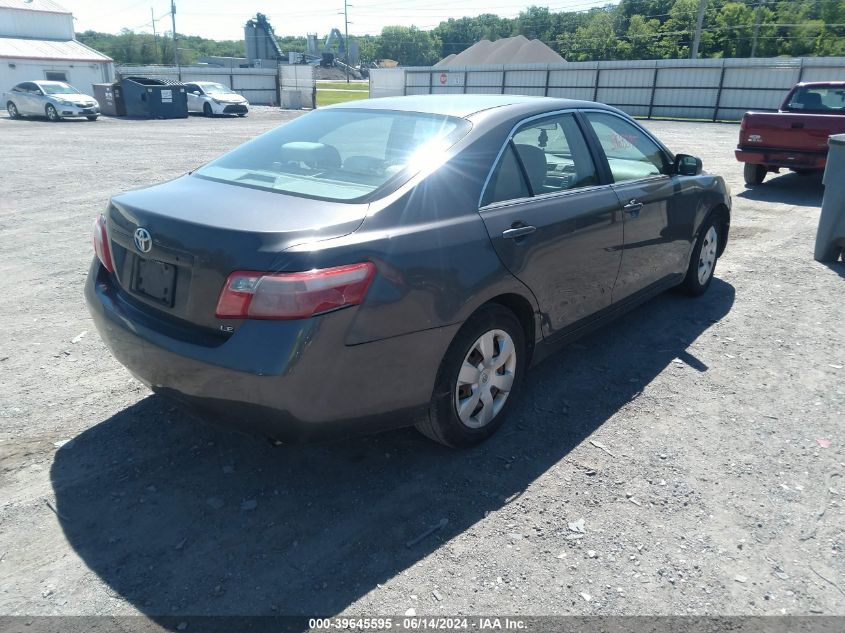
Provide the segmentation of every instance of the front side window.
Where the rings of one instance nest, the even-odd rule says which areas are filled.
[[[795,90],[787,106],[788,110],[833,113],[845,113],[845,88],[832,86],[805,86]]]
[[[328,109],[315,111],[259,136],[195,171],[196,176],[238,185],[338,201],[350,201],[368,196],[401,174],[408,177],[437,161],[453,145],[470,130],[470,123],[464,119],[423,113],[360,109]]]
[[[595,112],[587,112],[586,117],[590,122],[598,138],[600,144],[606,156],[615,182],[622,182],[653,177],[668,173],[668,163],[664,151],[639,127],[619,117],[610,114]]]

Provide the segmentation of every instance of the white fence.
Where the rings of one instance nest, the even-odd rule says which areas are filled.
[[[178,72],[175,66],[118,66],[117,70],[118,76],[139,76],[162,79],[180,80],[184,82],[195,81],[209,81],[223,83],[246,98],[250,103],[258,105],[279,105],[281,101],[279,75],[276,68],[223,68],[207,66],[183,66]]]
[[[281,96],[281,104],[283,108],[295,109],[308,108],[316,108],[316,67],[309,65],[281,65],[279,69]]]
[[[845,80],[845,57],[819,58],[727,59],[624,61],[585,62],[545,65],[472,66],[452,68],[413,68],[375,69],[370,72],[370,97],[423,94],[482,93],[535,95],[596,101],[615,106],[634,116],[702,119],[736,121],[748,110],[777,110],[788,90],[796,83],[806,81]]]

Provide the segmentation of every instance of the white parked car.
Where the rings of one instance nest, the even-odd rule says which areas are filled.
[[[9,91],[3,93],[2,98],[11,119],[29,115],[44,116],[51,121],[57,121],[67,117],[85,117],[94,122],[100,113],[99,104],[94,97],[82,93],[77,89],[67,83],[58,81],[32,81],[19,83]]]
[[[211,82],[193,82],[186,83],[188,107],[189,112],[200,112],[207,116],[227,114],[235,114],[242,117],[246,115],[248,111],[249,102],[243,97],[222,84]]]

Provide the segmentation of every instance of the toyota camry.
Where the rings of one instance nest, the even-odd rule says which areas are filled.
[[[497,431],[515,404],[527,369],[569,341],[673,286],[695,296],[705,294],[729,235],[731,199],[723,178],[703,172],[699,158],[671,152],[652,134],[619,110],[593,102],[503,95],[436,95],[378,99],[322,108],[275,128],[174,181],[114,196],[92,228],[95,253],[84,292],[98,331],[116,358],[151,389],[227,420],[230,424],[285,441],[414,425],[432,439],[454,447],[475,444]]]

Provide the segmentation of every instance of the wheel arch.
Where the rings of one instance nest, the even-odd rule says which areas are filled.
[[[729,233],[731,214],[730,209],[723,203],[719,203],[711,210],[707,217],[714,216],[718,218],[719,239],[719,243],[717,251],[717,256],[721,257],[725,250],[727,244]]]
[[[534,351],[537,328],[534,306],[525,296],[512,292],[498,295],[489,299],[475,310],[473,315],[485,306],[492,304],[498,304],[510,310],[517,318],[522,326],[525,337],[527,357],[526,360],[526,367],[530,364]]]

